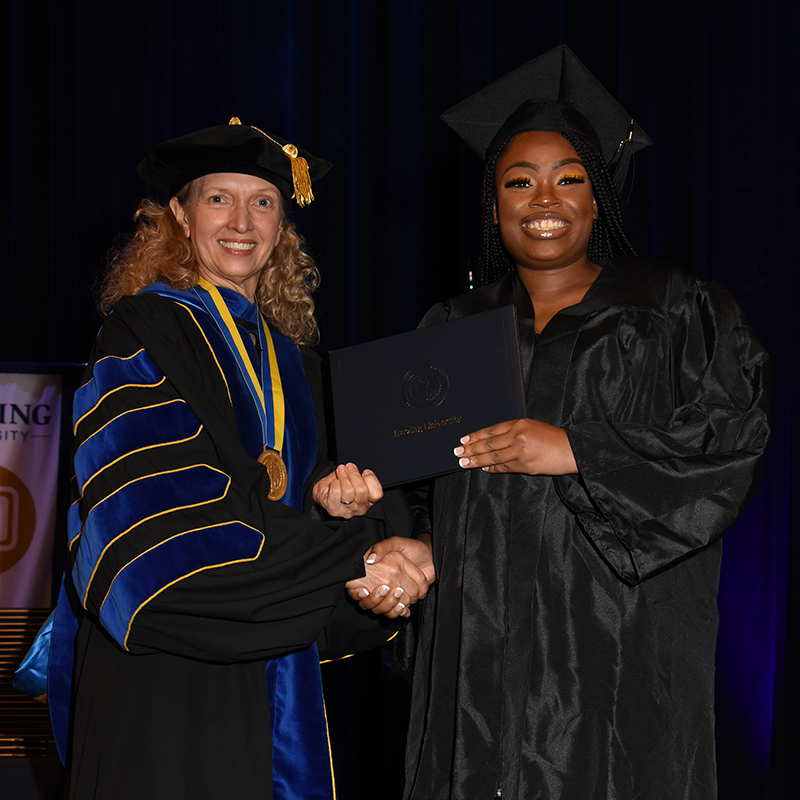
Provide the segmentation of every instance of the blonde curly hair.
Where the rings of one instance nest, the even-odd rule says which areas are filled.
[[[101,314],[108,314],[119,299],[137,293],[152,283],[163,280],[173,288],[186,291],[198,283],[199,269],[195,248],[186,237],[171,209],[149,199],[143,199],[135,213],[136,231],[122,247],[112,254],[109,269],[100,283],[97,301]],[[313,258],[303,249],[304,241],[293,223],[288,220],[283,209],[281,236],[259,277],[255,298],[262,312],[279,331],[297,345],[315,344],[319,339],[313,294],[320,280]],[[175,198],[183,207],[189,202],[193,189],[193,182],[182,188]]]

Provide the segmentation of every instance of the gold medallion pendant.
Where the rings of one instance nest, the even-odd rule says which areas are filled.
[[[258,461],[266,468],[270,482],[270,490],[267,498],[272,501],[280,500],[284,496],[288,483],[288,477],[285,463],[278,452],[265,446],[263,451],[258,457]]]

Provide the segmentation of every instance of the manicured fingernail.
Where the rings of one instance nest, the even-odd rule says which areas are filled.
[[[366,560],[367,565],[368,564],[374,564],[377,557],[373,554],[369,554],[369,555]]]
[[[379,588],[378,593],[381,597],[385,597],[389,594],[390,588],[389,586],[385,585],[384,585]]]
[[[407,607],[402,603],[397,603],[396,608],[399,612],[402,612]]]
[[[470,460],[469,462],[469,458],[460,458],[458,463],[460,467],[465,467],[469,466]]]
[[[369,595],[369,593],[366,589],[362,588],[358,593],[358,597],[363,599]]]
[[[401,587],[397,587],[394,591],[394,596],[399,599],[404,593],[404,589]]]
[[[463,446],[459,446],[453,449],[455,450],[453,451],[456,456],[460,456],[463,455],[464,451],[464,447]]]
[[[464,444],[468,443],[470,439],[469,435],[463,436],[460,440],[461,443]]]

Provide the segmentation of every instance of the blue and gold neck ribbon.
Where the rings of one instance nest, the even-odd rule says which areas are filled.
[[[257,317],[258,328],[262,351],[262,381],[258,379],[239,330],[217,287],[200,276],[195,291],[217,324],[237,363],[243,379],[254,401],[261,422],[263,441],[263,452],[257,459],[266,467],[270,480],[269,500],[279,500],[284,494],[288,484],[288,476],[286,466],[281,456],[283,446],[285,426],[285,400],[275,348],[271,333],[259,310]],[[263,387],[270,385],[271,393],[266,395]]]

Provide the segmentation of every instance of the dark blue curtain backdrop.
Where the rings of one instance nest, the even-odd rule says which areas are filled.
[[[143,192],[133,167],[159,141],[238,116],[245,122],[285,135],[336,164],[331,179],[312,207],[295,214],[324,275],[318,305],[328,349],[408,330],[434,302],[462,291],[477,252],[480,163],[437,118],[450,105],[560,42],[566,42],[644,127],[656,144],[639,156],[625,211],[639,251],[676,262],[725,283],[743,306],[774,359],[774,433],[759,495],[725,541],[718,662],[718,719],[721,798],[788,798],[789,759],[795,756],[798,658],[797,539],[789,536],[789,492],[797,483],[798,434],[790,412],[796,406],[798,331],[791,321],[797,300],[798,144],[800,5],[792,0],[746,4],[728,0],[654,2],[606,1],[371,0],[271,2],[267,0],[173,0],[118,2],[12,0],[3,4],[7,187],[2,216],[5,255],[0,293],[0,361],[78,361],[86,358],[98,324],[89,291],[116,236],[131,230],[130,217]],[[344,798],[397,797],[406,688],[376,654],[329,667],[335,751]]]

